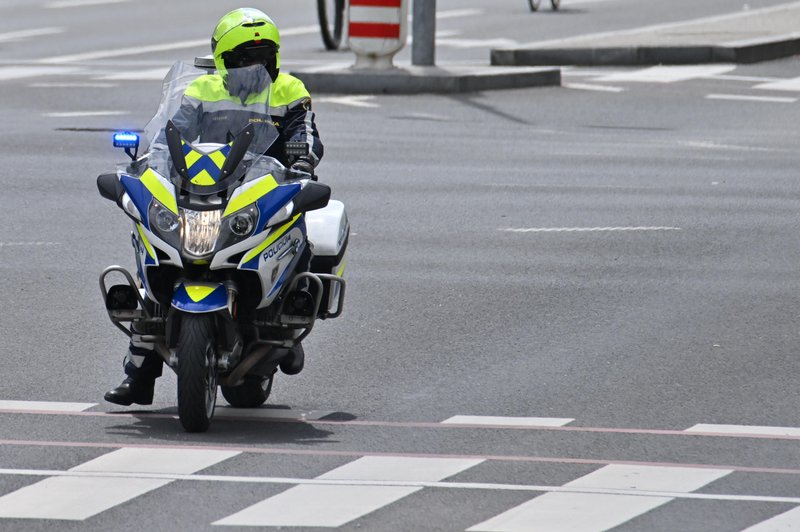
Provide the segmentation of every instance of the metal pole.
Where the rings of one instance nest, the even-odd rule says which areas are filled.
[[[431,66],[435,64],[435,37],[436,15],[436,0],[413,0],[413,19],[412,65]]]

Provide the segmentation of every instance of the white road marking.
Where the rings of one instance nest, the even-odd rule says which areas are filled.
[[[58,402],[39,401],[0,400],[0,411],[17,411],[21,410],[32,411],[47,411],[70,412],[79,412],[87,410],[97,405],[97,403]],[[0,242],[0,247],[4,244]]]
[[[485,11],[481,9],[467,8],[469,9],[459,9],[440,11],[436,13],[436,18],[441,20],[442,19],[456,18],[467,17],[477,17],[483,15]]]
[[[110,116],[117,116],[131,114],[127,111],[86,111],[64,112],[58,112],[44,113],[42,116],[54,118],[64,118],[87,117]]]
[[[29,84],[28,87],[35,88],[112,88],[117,85],[112,83],[74,82],[38,82]]]
[[[781,91],[793,91],[795,92],[800,91],[800,76],[795,78],[787,79],[776,81],[771,81],[757,85],[752,88],[759,89]]]
[[[576,493],[546,493],[468,529],[471,532],[521,532],[533,530],[564,531],[603,531],[617,526],[673,500],[671,496],[638,496],[639,491],[691,492],[727,475],[733,471],[682,467],[677,468],[649,466],[610,465],[568,483],[564,487],[595,489],[604,488],[629,490],[632,494]]]
[[[723,144],[711,141],[679,141],[678,144],[684,146],[703,149],[726,150],[741,152],[743,151],[764,152],[770,152],[777,151],[776,149],[772,148],[753,146],[737,145]]]
[[[459,49],[482,48],[493,48],[512,47],[520,45],[517,41],[503,38],[481,39],[467,39],[445,38],[437,38],[435,44]]]
[[[584,90],[606,92],[610,92],[617,93],[625,91],[626,89],[620,87],[599,85],[592,84],[574,83],[563,83],[562,86],[569,89],[580,90]]]
[[[104,75],[92,78],[98,80],[121,81],[159,81],[164,79],[168,72],[170,67],[161,67],[159,68],[135,71],[128,71]]]
[[[718,75],[710,76],[711,79],[714,79],[726,81],[737,81],[757,83],[769,83],[783,80],[783,78],[764,77],[752,76],[730,75],[722,74],[724,75]]]
[[[743,532],[788,532],[800,530],[800,506],[745,529]]]
[[[130,47],[64,55],[41,59],[36,62],[41,63],[67,63],[128,56],[143,55],[159,52],[197,48],[202,48],[205,52],[209,44],[208,38],[199,39],[151,45]],[[281,37],[319,33],[319,25],[290,28],[281,31]]]
[[[522,228],[501,228],[500,231],[520,233],[535,233],[558,232],[623,232],[646,231],[680,231],[682,228],[667,226],[633,226],[627,227],[623,226],[621,227],[556,227]]]
[[[798,98],[784,97],[751,96],[747,95],[723,94],[706,94],[706,99],[716,100],[739,101],[755,102],[774,103],[793,103],[798,101]]]
[[[389,481],[436,481],[449,477],[483,462],[479,459],[431,458],[364,457],[321,475],[317,479],[341,481],[337,486],[316,485],[304,485],[296,486],[218,521],[213,525],[244,526],[283,526],[338,527],[420,490],[421,486],[407,486],[389,485]],[[387,485],[374,485],[364,486],[347,484],[351,481],[387,481]]]
[[[0,80],[22,79],[30,77],[36,77],[54,75],[63,75],[72,74],[80,71],[80,69],[75,67],[41,66],[6,66],[0,68]]]
[[[347,106],[369,108],[379,108],[380,105],[370,100],[375,100],[375,97],[371,95],[361,96],[357,96],[322,97],[314,99],[314,102],[332,103]]]
[[[131,0],[62,0],[58,1],[50,2],[44,5],[45,8],[55,9],[102,5],[111,4],[126,3]]]
[[[63,33],[64,29],[56,27],[48,27],[36,29],[15,31],[15,32],[0,33],[0,43],[5,42],[24,40],[30,38],[61,33]]]
[[[441,422],[442,424],[459,425],[498,426],[508,426],[533,427],[542,426],[553,427],[564,426],[574,421],[572,418],[551,418],[529,417],[514,417],[482,416],[456,415]]]
[[[197,39],[188,41],[174,42],[156,45],[138,46],[73,54],[57,56],[38,60],[37,63],[67,63],[136,55],[144,55],[157,52],[196,48],[201,48],[205,49],[209,44],[208,39]]]
[[[237,455],[239,451],[122,448],[70,469],[73,473],[108,473],[109,477],[61,476],[48,478],[0,497],[0,518],[83,520],[171,482],[169,479],[139,478],[136,474],[167,471],[177,474],[190,474]]]
[[[368,480],[275,477],[214,475],[202,474],[100,472],[84,472],[34,469],[0,469],[0,475],[83,478],[151,479],[173,481],[187,481],[211,483],[300,485],[319,486],[385,486],[466,490],[535,492],[548,492],[572,494],[632,495],[642,497],[653,497],[690,500],[800,504],[800,497],[795,496],[789,497],[740,494],[694,493],[629,489],[581,487],[470,482],[436,481]]]
[[[685,66],[677,65],[659,65],[647,68],[624,72],[619,72],[597,78],[596,81],[603,82],[631,82],[664,83],[680,82],[698,78],[704,78],[725,73],[736,69],[735,65],[691,65]]]
[[[769,435],[786,436],[800,436],[800,428],[792,427],[759,426],[739,425],[711,424],[697,424],[685,430],[685,432],[696,432],[711,433],[734,434]]]

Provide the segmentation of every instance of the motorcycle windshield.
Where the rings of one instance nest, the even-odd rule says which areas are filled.
[[[169,71],[163,83],[161,100],[157,112],[145,128],[144,135],[149,144],[148,165],[163,176],[168,176],[178,188],[194,194],[207,195],[218,193],[229,188],[243,177],[249,169],[260,165],[259,161],[279,135],[270,115],[269,98],[271,80],[265,68],[260,65],[228,70],[225,76],[179,61]]]

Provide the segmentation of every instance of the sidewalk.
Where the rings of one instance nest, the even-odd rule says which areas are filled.
[[[572,38],[534,43],[522,48],[496,49],[491,51],[491,65],[567,65],[590,66],[723,63],[750,63],[787,57],[800,53],[800,1],[767,8],[746,10],[725,15],[614,32],[600,33]]]

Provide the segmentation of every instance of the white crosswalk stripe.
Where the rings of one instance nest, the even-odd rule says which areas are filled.
[[[172,480],[123,477],[77,477],[51,477],[15,491],[0,498],[0,518],[83,520],[146,493],[169,484]],[[74,472],[140,473],[193,473],[239,454],[235,451],[167,449],[122,448],[70,469]]]
[[[599,532],[620,525],[639,515],[670,502],[672,498],[664,496],[626,495],[595,493],[562,493],[544,494],[482,523],[469,528],[469,532],[523,532],[533,530],[584,532]],[[685,493],[693,491],[733,472],[729,470],[722,470],[676,467],[609,465],[564,485],[570,487],[597,489],[602,488]]]
[[[297,486],[214,523],[216,525],[247,526],[285,526],[338,527],[423,489],[419,487],[391,485],[391,481],[434,481],[443,479],[479,464],[482,460],[469,459],[385,457],[364,457],[320,476],[319,479],[340,480],[385,480],[387,485],[340,485],[336,486],[316,485]]]
[[[788,532],[800,530],[800,507],[798,507],[778,515],[772,518],[761,522],[748,528],[744,532]]]

